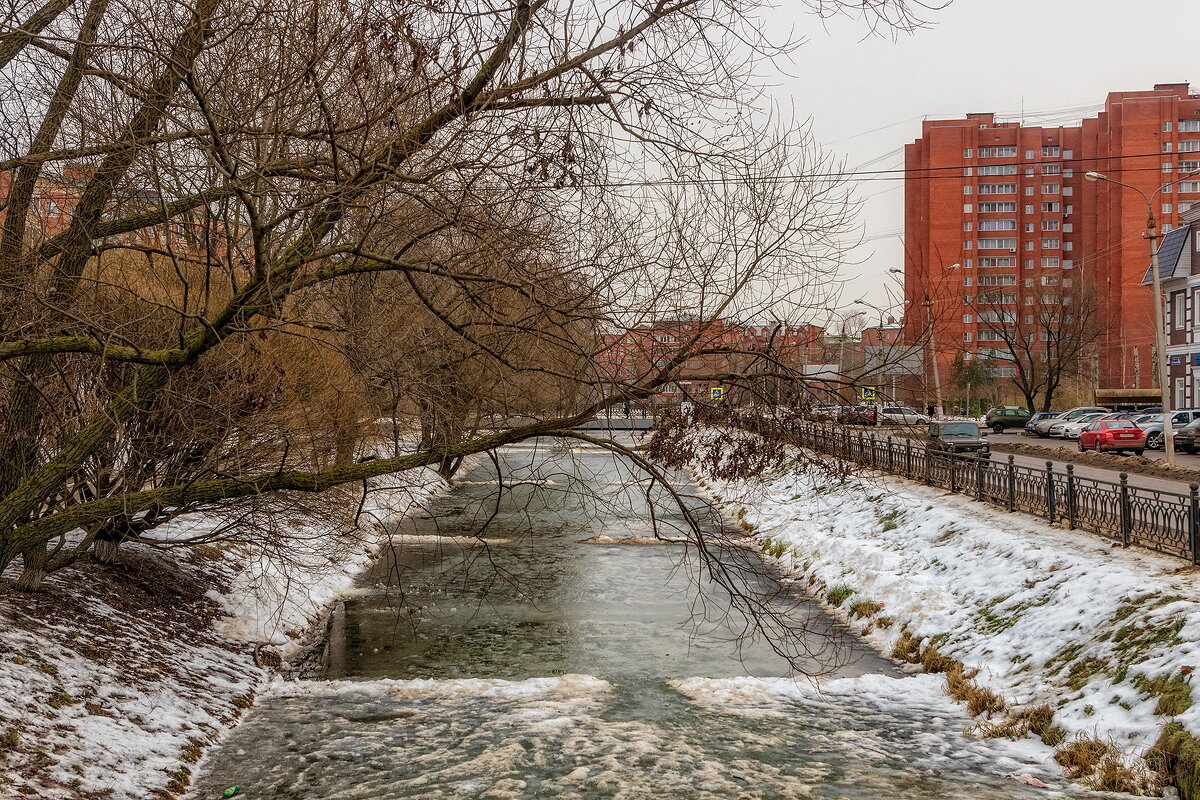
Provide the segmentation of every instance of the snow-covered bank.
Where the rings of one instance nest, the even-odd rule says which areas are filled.
[[[979,716],[979,733],[1021,735],[1025,728],[1011,723],[1016,714],[1047,705],[1059,730],[1044,738],[1064,749],[1083,739],[1109,742],[1134,769],[1168,720],[1177,720],[1192,734],[1200,734],[1200,708],[1192,704],[1192,668],[1200,662],[1200,576],[1185,562],[1136,550],[1124,550],[1096,536],[1053,528],[1028,517],[1003,512],[953,494],[885,476],[863,475],[843,480],[816,466],[787,468],[761,482],[717,480],[698,462],[694,471],[709,491],[743,518],[764,550],[860,630],[873,645],[907,660],[917,660],[924,651],[959,662],[973,684],[1006,700],[1008,709]],[[694,436],[715,437],[711,430]]]
[[[303,645],[307,632],[371,561],[385,541],[382,523],[420,507],[445,484],[429,469],[376,481],[363,504],[358,529],[332,534],[321,520],[292,523],[285,556],[246,545],[211,545],[163,550],[141,545],[124,545],[120,564],[110,566],[83,561],[48,578],[45,593],[0,598],[0,796],[47,798],[170,798],[187,787],[192,764],[248,707],[268,674],[254,654],[263,644],[285,659]],[[179,519],[154,535],[166,539],[183,539],[213,528],[218,521],[200,515]]]

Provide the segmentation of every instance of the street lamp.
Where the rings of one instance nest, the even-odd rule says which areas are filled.
[[[1175,454],[1173,440],[1172,408],[1169,383],[1169,361],[1166,349],[1158,255],[1158,240],[1162,237],[1159,233],[1153,205],[1156,197],[1167,187],[1198,174],[1200,170],[1195,170],[1161,186],[1150,195],[1135,186],[1112,179],[1098,171],[1087,171],[1084,178],[1092,182],[1103,181],[1134,190],[1147,204],[1147,230],[1145,237],[1150,241],[1151,261],[1151,284],[1153,299],[1155,336],[1163,417],[1163,436],[1165,459],[1168,465],[1175,465]]]

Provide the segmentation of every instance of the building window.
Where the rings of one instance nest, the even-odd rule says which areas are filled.
[[[1032,288],[1034,284],[1034,278],[1024,278],[1024,286],[1027,288]]]
[[[1024,320],[1026,325],[1032,324],[1034,320],[1034,315],[1025,315]]]
[[[964,158],[972,158],[972,149],[970,148],[965,148],[964,151]]]
[[[963,185],[963,195],[971,195],[973,192],[973,187],[970,185]]]
[[[1056,183],[1043,183],[1041,186],[1041,194],[1056,194],[1060,192],[1060,184]]]
[[[1162,162],[1162,173],[1171,173],[1173,170],[1173,162]]]
[[[964,332],[963,337],[964,342],[972,342],[972,333],[968,331],[969,332]]]
[[[1060,239],[1052,237],[1044,237],[1041,241],[1042,248],[1047,249],[1060,249]]]
[[[1027,177],[1031,177],[1034,175],[1034,171],[1032,167],[1031,167],[1024,169],[1024,175]]]
[[[1193,120],[1184,120],[1179,122],[1178,127],[1178,132],[1200,132],[1200,119],[1195,119]]]
[[[1055,231],[1060,230],[1061,224],[1059,220],[1055,219],[1043,219],[1041,222],[1041,230],[1046,231]]]
[[[964,260],[964,268],[969,269],[973,267],[973,261],[970,257]]]
[[[1015,266],[1015,259],[1012,257],[979,257],[979,268],[988,268],[1001,267],[1010,268]]]
[[[964,277],[963,282],[963,287],[972,287],[972,277]]]
[[[973,174],[973,168],[969,166],[964,168],[964,177],[971,177]]]
[[[46,216],[49,218],[56,218],[60,216],[59,204],[55,201],[52,200],[47,202],[46,207]]]
[[[1178,150],[1180,152],[1200,152],[1200,139],[1196,139],[1194,140],[1180,140]]]
[[[1016,285],[1016,275],[984,275],[980,277],[980,286],[1012,286]]]
[[[1073,268],[1073,260],[1067,259],[1062,262],[1062,267],[1065,271]]]
[[[974,320],[972,314],[964,314],[962,320],[964,324],[972,324]]]
[[[1024,269],[1032,269],[1034,266],[1034,259],[1024,259]]]
[[[1017,165],[1009,164],[997,165],[979,166],[979,176],[998,176],[1017,175]]]
[[[1169,142],[1163,142],[1162,147],[1162,152],[1167,153],[1172,152],[1172,143],[1168,141]]]
[[[1062,151],[1062,158],[1067,159],[1073,159],[1073,150],[1068,149]]]
[[[1063,243],[1063,251],[1073,251],[1073,242],[1067,241]]]
[[[1200,192],[1200,181],[1183,181],[1178,184],[1179,190],[1182,193],[1193,193]]]
[[[1056,175],[1061,174],[1061,166],[1057,164],[1043,164],[1041,167],[1041,174],[1046,175]]]
[[[1035,157],[1035,151],[1031,149],[1027,149],[1024,156],[1026,161],[1033,160]]]
[[[1024,189],[1024,196],[1032,196],[1034,193],[1034,186],[1025,186]]]
[[[1032,214],[1034,208],[1032,204],[1026,204],[1024,207],[1024,212],[1027,214]]]
[[[978,242],[980,249],[1015,249],[1017,242],[1016,238],[981,238]]]
[[[1059,157],[1061,152],[1059,146],[1044,146],[1042,149],[1042,157]]]
[[[1034,304],[1034,298],[1031,296],[1026,296],[1024,299],[1024,305],[1030,306]]]
[[[1173,213],[1173,208],[1172,204],[1168,203],[1164,203],[1162,206],[1162,211],[1161,213],[1165,214],[1169,214]]]
[[[1060,202],[1041,202],[1041,209],[1043,213],[1056,213],[1060,211]]]
[[[973,223],[969,221],[963,222],[963,230],[968,232],[973,230]],[[983,229],[981,224],[981,230]]]
[[[1034,243],[1031,239],[1025,242],[1025,251],[1032,251],[1034,248]]]
[[[1182,292],[1174,294],[1174,309],[1172,314],[1175,330],[1183,330],[1184,326],[1186,309],[1186,295]]]
[[[1060,265],[1060,261],[1059,257],[1047,256],[1041,258],[1041,266],[1044,268],[1058,268]]]
[[[1062,283],[1063,287],[1070,288],[1073,284],[1073,280],[1070,278],[1063,278]]]
[[[1063,223],[1062,227],[1063,233],[1068,233],[1073,232],[1073,223]]]
[[[1016,202],[993,201],[991,202],[980,202],[979,207],[980,213],[1015,213],[1016,209]]]
[[[1069,215],[1073,213],[1073,207],[1071,204],[1067,204],[1063,210],[1064,216]]]
[[[1006,194],[1015,194],[1016,190],[1016,183],[986,183],[979,185],[979,194],[983,195]]]
[[[973,212],[973,205],[970,203],[964,203],[963,206],[963,213],[969,214]]]
[[[980,158],[989,158],[1012,157],[1016,155],[1016,146],[986,146],[978,148],[978,154]]]
[[[979,221],[979,231],[1012,231],[1016,230],[1016,219],[984,219]]]
[[[1062,188],[1062,194],[1065,196],[1073,196],[1073,187],[1067,186]]]
[[[1073,177],[1074,171],[1072,168],[1063,168],[1062,174],[1064,178],[1068,178]]]
[[[1171,121],[1164,121],[1162,124],[1162,132],[1166,133],[1170,133],[1172,131],[1173,125]]]
[[[1026,222],[1024,225],[1024,232],[1029,233],[1034,232],[1034,223],[1030,222]]]
[[[963,246],[963,250],[972,250],[973,246],[973,241],[969,240],[965,240]]]

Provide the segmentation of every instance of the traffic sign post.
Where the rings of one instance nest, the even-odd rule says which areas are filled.
[[[725,391],[724,387],[711,387],[709,391],[710,391],[710,399],[715,401],[723,399],[725,395]]]

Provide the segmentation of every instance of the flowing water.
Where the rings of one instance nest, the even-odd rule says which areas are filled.
[[[1028,773],[1054,783],[1035,747],[963,735],[971,720],[945,697],[940,676],[907,676],[863,646],[813,604],[798,598],[747,549],[733,545],[713,551],[731,570],[717,581],[694,550],[678,544],[616,544],[608,540],[654,536],[683,538],[686,518],[663,488],[640,483],[627,462],[593,446],[530,445],[505,449],[498,462],[470,470],[455,489],[397,528],[393,544],[334,619],[324,679],[291,682],[273,687],[206,764],[194,797],[218,797],[223,788],[238,783],[248,798],[315,800],[414,798],[1009,798],[1049,796],[1007,776]],[[744,615],[733,613],[724,583],[762,600],[801,637],[776,648],[749,633]],[[723,521],[694,497],[683,475],[672,486],[705,530],[720,539]],[[776,649],[785,649],[817,680],[796,675]]]

